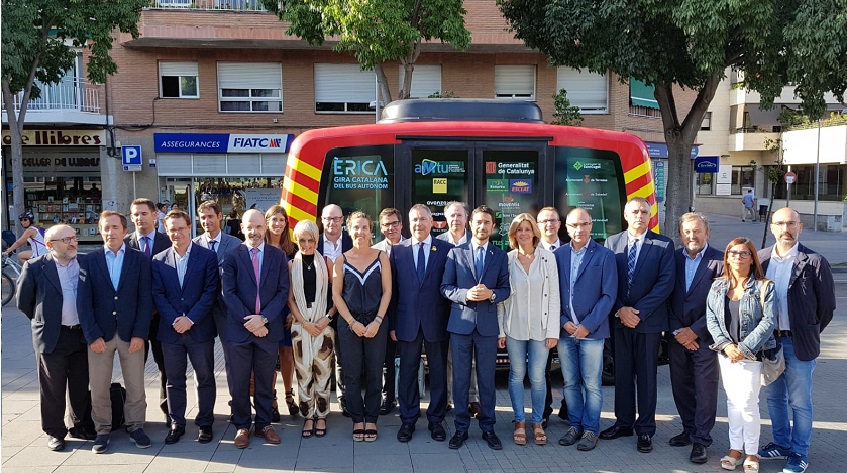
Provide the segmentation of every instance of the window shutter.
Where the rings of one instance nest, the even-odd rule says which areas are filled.
[[[560,66],[557,71],[557,91],[564,88],[567,92],[567,97],[571,104],[580,108],[582,113],[608,113],[608,77],[604,74],[591,73],[586,70],[581,72],[566,66]]]
[[[180,77],[198,77],[198,66],[197,62],[187,61],[189,62],[177,61],[159,61],[160,76],[166,77],[171,77],[175,76]]]
[[[535,96],[535,79],[536,65],[495,65],[495,91],[496,95],[524,95]]]
[[[376,77],[373,71],[361,71],[358,64],[337,64],[315,63],[315,102],[345,102],[370,103],[376,99]]]
[[[410,98],[426,98],[437,92],[441,92],[441,65],[415,65],[412,76],[412,80]],[[398,90],[402,88],[405,76],[405,70],[402,64],[399,67],[399,78],[400,78]]]
[[[282,78],[281,63],[260,63],[242,62],[238,63],[218,62],[218,85],[219,89],[282,89]]]

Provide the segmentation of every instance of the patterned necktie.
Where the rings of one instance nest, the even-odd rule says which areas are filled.
[[[419,248],[418,252],[416,270],[417,268],[417,275],[420,283],[422,283],[424,279],[425,275],[426,262],[425,260],[424,243],[418,243]]]
[[[252,255],[251,260],[257,286],[256,291],[255,314],[259,314],[261,307],[259,293],[260,286],[259,281],[260,272],[259,269],[258,248],[252,248],[251,251]]]
[[[628,269],[627,275],[628,287],[631,287],[635,269],[636,265],[636,259],[638,239],[635,240],[633,240],[628,253],[627,263]]]
[[[216,244],[219,243],[215,240],[209,240],[210,250],[216,252]]]
[[[477,250],[477,255],[475,265],[476,266],[477,280],[481,280],[484,267],[484,250],[483,246],[479,246]]]
[[[151,257],[150,238],[146,236],[142,237],[143,243],[143,250],[145,254],[149,257]]]
[[[551,252],[556,250],[557,247],[554,243],[552,246],[551,244],[550,250]]]

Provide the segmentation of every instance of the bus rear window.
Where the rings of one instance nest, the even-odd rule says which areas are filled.
[[[625,185],[620,156],[613,152],[584,148],[556,146],[555,155],[554,205],[564,215],[574,207],[579,207],[588,211],[593,219],[592,238],[602,241],[608,236],[623,231],[624,227],[622,219],[622,205],[625,195]]]
[[[346,217],[353,211],[360,210],[370,215],[376,220],[379,213],[384,207],[393,205],[394,197],[394,153],[392,144],[379,146],[360,146],[331,149],[327,154],[321,179],[321,197],[319,201],[318,212],[327,204],[338,204]],[[379,234],[375,233],[375,241]]]

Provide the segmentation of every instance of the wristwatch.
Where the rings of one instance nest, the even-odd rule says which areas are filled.
[[[489,299],[489,300],[491,303],[495,302],[496,298],[496,293],[492,293],[492,295]]]
[[[265,316],[261,316],[261,317],[263,324],[267,325],[269,322],[269,321]]]

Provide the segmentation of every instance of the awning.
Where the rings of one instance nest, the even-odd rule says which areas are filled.
[[[630,101],[632,105],[642,106],[658,110],[659,106],[657,101],[654,96],[655,87],[652,85],[649,86],[644,83],[633,78],[630,78],[629,85],[630,83]]]

